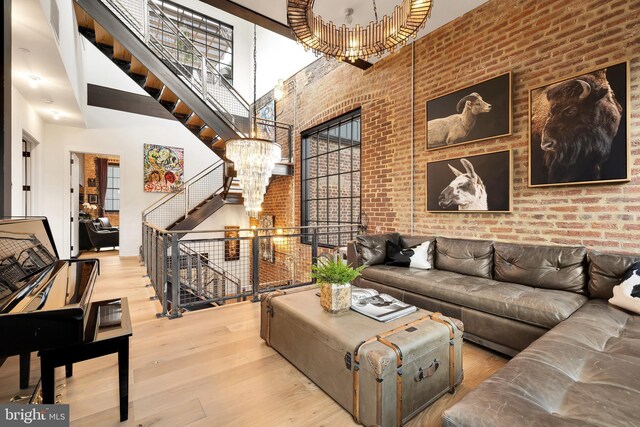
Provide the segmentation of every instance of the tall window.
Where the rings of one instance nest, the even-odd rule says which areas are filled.
[[[120,187],[120,183],[119,164],[109,164],[107,172],[107,183],[106,198],[104,207],[106,211],[119,211],[120,201],[119,197]]]
[[[302,192],[301,215],[303,226],[329,226],[355,224],[360,220],[360,202],[361,130],[360,109],[304,132],[302,136],[301,177]],[[352,233],[339,233],[337,228],[327,229],[331,233],[318,236],[320,244],[333,246],[342,246],[354,237]]]
[[[157,4],[161,7],[164,13],[171,18],[181,31],[191,40],[198,50],[206,56],[215,65],[217,69],[229,82],[233,84],[233,27],[213,18],[205,16],[172,2],[164,0],[156,0]],[[181,51],[179,57],[185,58],[191,55],[186,47],[178,43],[176,48]],[[150,25],[154,26],[153,20]],[[154,30],[161,30],[159,27]]]

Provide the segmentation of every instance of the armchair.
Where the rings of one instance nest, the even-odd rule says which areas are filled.
[[[98,229],[101,230],[111,230],[109,231],[119,230],[118,227],[113,227],[110,222],[110,220],[106,217],[99,217],[97,220]]]
[[[81,220],[79,228],[80,250],[88,250],[94,248],[99,251],[102,248],[119,246],[119,231],[117,227],[112,227],[109,229],[104,229],[98,226],[91,220]]]

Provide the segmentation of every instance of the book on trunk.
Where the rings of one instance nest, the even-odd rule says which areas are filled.
[[[414,312],[418,309],[415,306],[407,304],[387,294],[381,294],[377,291],[373,289],[352,287],[352,302],[351,309],[357,312],[381,322],[387,322]]]

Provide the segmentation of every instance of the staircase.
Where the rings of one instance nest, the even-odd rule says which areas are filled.
[[[168,194],[144,210],[142,214],[142,221],[151,223],[157,227],[169,230],[187,231],[192,230],[210,216],[227,204],[243,204],[243,200],[241,190],[235,178],[225,176],[226,163],[219,161],[185,182],[179,191]]]
[[[225,183],[236,175],[233,165],[225,155],[226,140],[250,135],[253,120],[252,108],[196,47],[191,41],[162,10],[154,0],[75,0],[74,6],[79,32],[115,63],[125,73],[155,99],[179,121],[225,162],[224,173]],[[268,135],[282,146],[283,158],[274,171],[273,175],[293,175],[293,167],[291,160],[291,126],[257,118],[258,138]],[[198,210],[204,213],[211,206],[221,203],[216,194],[206,194]],[[230,195],[230,182],[219,196],[224,200]],[[181,226],[186,227],[188,223],[183,220]]]

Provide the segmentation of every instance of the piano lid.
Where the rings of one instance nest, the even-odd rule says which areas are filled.
[[[58,255],[47,220],[43,217],[23,218],[0,219],[0,300],[20,287],[18,283],[54,264],[58,259]]]

